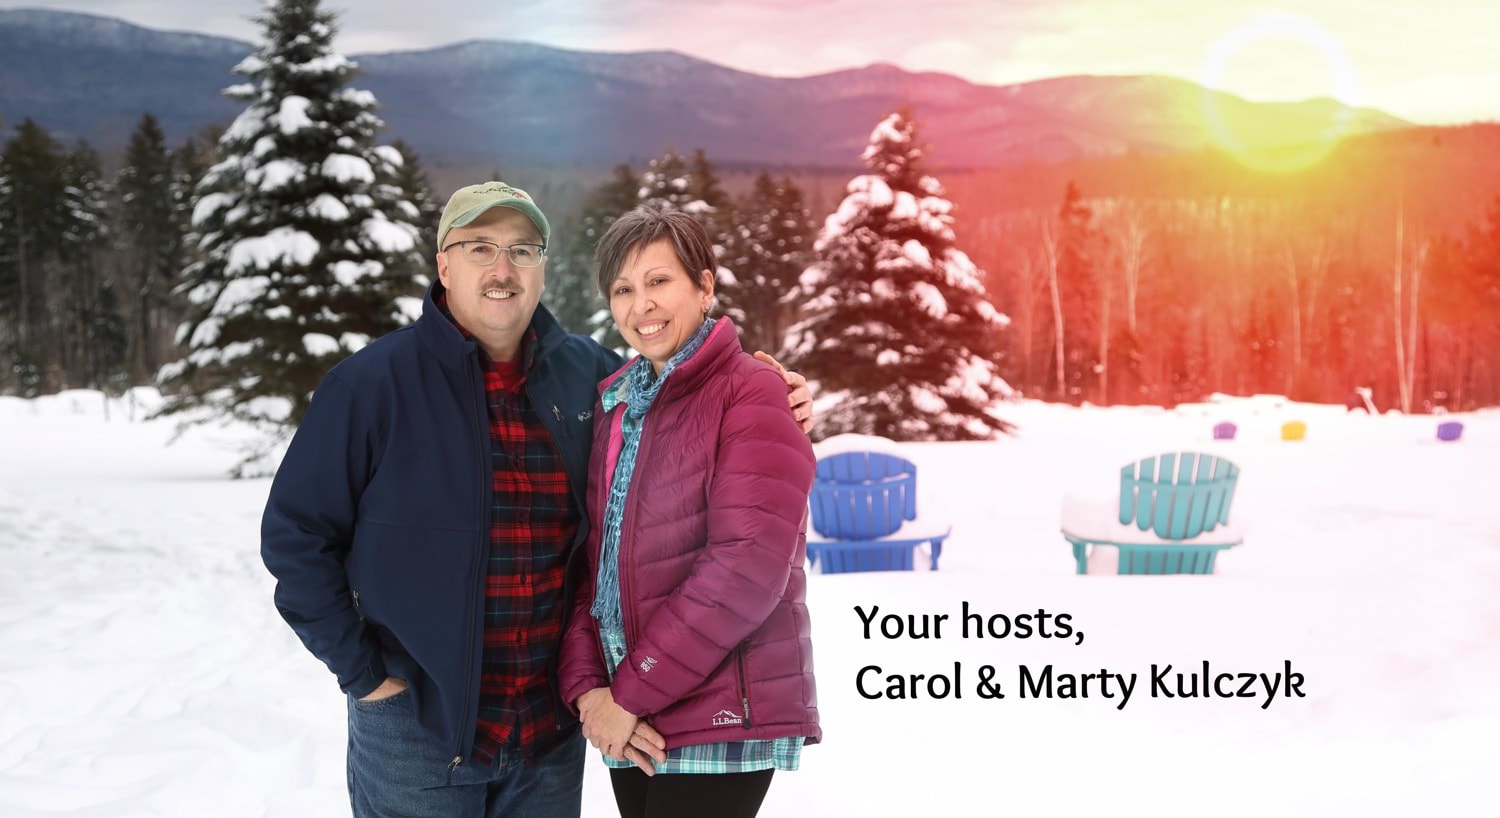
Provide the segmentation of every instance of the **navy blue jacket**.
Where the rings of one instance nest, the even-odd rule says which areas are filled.
[[[309,650],[331,669],[345,693],[366,696],[389,675],[407,679],[421,724],[463,759],[471,753],[478,708],[483,624],[483,560],[488,551],[492,484],[486,397],[477,343],[466,340],[433,302],[440,283],[432,283],[419,321],[384,337],[335,366],[320,383],[273,482],[262,523],[262,557],[277,581],[275,605]],[[567,334],[543,306],[532,319],[536,347],[525,385],[527,396],[561,452],[581,521],[568,557],[577,555],[588,528],[584,503],[597,383],[617,368],[622,359],[585,337]]]

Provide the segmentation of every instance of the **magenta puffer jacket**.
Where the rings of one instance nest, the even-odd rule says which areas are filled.
[[[786,384],[773,368],[743,353],[733,323],[721,317],[700,351],[675,369],[647,415],[623,517],[620,548],[621,604],[630,652],[618,667],[611,694],[620,706],[648,721],[666,738],[668,748],[705,743],[806,736],[809,744],[820,741],[804,569],[807,499],[815,473],[811,445],[788,409]],[[595,408],[594,441],[589,468],[588,509],[593,526],[587,541],[589,576],[579,587],[559,653],[559,690],[569,707],[590,688],[610,686],[594,618],[590,615],[608,485],[620,448],[623,405],[606,415]],[[601,393],[619,373],[600,384]]]

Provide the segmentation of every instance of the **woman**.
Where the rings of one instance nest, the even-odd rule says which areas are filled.
[[[709,317],[717,265],[704,228],[686,214],[642,206],[615,221],[602,237],[597,252],[600,286],[623,338],[641,355],[601,383],[589,477],[589,581],[581,583],[560,652],[559,683],[563,699],[578,710],[590,741],[605,752],[620,813],[627,818],[690,815],[755,816],[775,770],[797,770],[802,747],[820,740],[804,577],[806,505],[815,466],[810,444],[786,406],[786,384],[774,369],[744,354],[730,319]]]

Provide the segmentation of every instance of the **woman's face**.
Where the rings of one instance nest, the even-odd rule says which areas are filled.
[[[678,259],[668,239],[659,239],[630,254],[610,287],[609,304],[612,315],[625,341],[649,361],[658,374],[666,362],[698,329],[712,300],[713,276],[708,270],[689,274]],[[695,276],[706,290],[694,285]]]

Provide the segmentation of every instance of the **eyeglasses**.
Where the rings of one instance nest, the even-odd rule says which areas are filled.
[[[488,267],[498,262],[503,252],[509,256],[510,261],[514,266],[527,268],[540,266],[544,260],[546,247],[540,244],[518,243],[503,247],[493,242],[482,240],[465,240],[452,243],[442,249],[443,253],[454,248],[460,248],[460,256],[469,264],[476,267]]]

